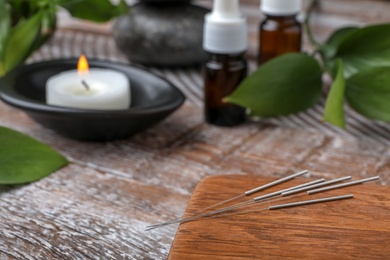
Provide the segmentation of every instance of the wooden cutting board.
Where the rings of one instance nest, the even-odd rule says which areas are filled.
[[[255,258],[266,259],[296,258],[315,259],[390,259],[390,187],[367,183],[341,189],[310,195],[303,193],[299,196],[262,204],[241,210],[250,212],[214,218],[205,218],[201,220],[183,223],[179,227],[169,254],[169,259],[251,259]],[[248,190],[277,179],[252,176],[232,175],[210,176],[200,182],[193,194],[186,210],[187,214],[229,198]],[[334,196],[345,194],[354,194],[354,198],[350,199],[276,210],[267,210],[268,206],[295,201]],[[255,194],[256,196],[307,182],[307,178],[299,178]],[[248,200],[251,196],[235,202]]]

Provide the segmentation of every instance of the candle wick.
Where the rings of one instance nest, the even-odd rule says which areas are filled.
[[[81,80],[82,85],[85,87],[88,92],[90,90],[90,86],[87,84],[85,80]]]

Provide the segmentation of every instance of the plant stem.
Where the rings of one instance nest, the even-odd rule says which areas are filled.
[[[319,51],[320,49],[320,45],[315,39],[312,32],[310,25],[310,21],[312,13],[315,7],[318,6],[319,2],[318,0],[311,0],[307,13],[304,20],[304,29],[312,46],[315,52]]]
[[[323,52],[321,48],[322,44],[316,41],[312,32],[310,25],[310,21],[313,10],[320,4],[319,0],[311,0],[311,1],[308,8],[307,13],[304,20],[304,29],[310,43],[313,48],[313,57],[317,52],[319,55],[319,57],[321,61],[321,65],[322,69],[330,75],[333,75],[325,65],[326,58],[325,57]]]

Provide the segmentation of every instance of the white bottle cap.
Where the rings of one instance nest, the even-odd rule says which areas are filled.
[[[293,15],[299,13],[301,10],[302,0],[261,0],[261,11],[266,14],[278,16],[279,15]]]
[[[247,48],[247,27],[246,18],[240,14],[238,0],[214,0],[213,11],[205,16],[203,47],[206,51],[219,54],[230,54],[244,52]]]

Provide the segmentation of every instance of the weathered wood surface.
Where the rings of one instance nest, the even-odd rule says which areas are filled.
[[[304,192],[292,196],[280,197],[227,213],[223,216],[215,216],[181,224],[178,230],[171,248],[169,259],[232,259],[236,258],[245,259],[285,259],[388,259],[390,255],[390,249],[388,245],[390,238],[390,186],[382,186],[374,184],[365,184],[309,195]],[[224,175],[209,177],[200,182],[193,194],[187,207],[185,216],[191,216],[190,212],[194,212],[242,193],[253,188],[277,180],[273,178],[265,178],[257,176]],[[343,195],[353,194],[355,198],[345,200],[315,204],[276,210],[268,210],[269,206],[299,201]],[[307,182],[307,179],[299,178],[279,185],[250,196],[238,199],[222,206],[233,205],[237,203],[250,200],[256,196],[283,189]]]
[[[231,129],[219,128],[204,124],[201,106],[201,79],[198,68],[186,70],[179,76],[166,68],[162,74],[182,88],[189,99],[184,106],[159,125],[130,139],[106,143],[88,143],[65,139],[48,129],[43,128],[31,120],[22,112],[0,102],[0,125],[18,130],[49,144],[66,156],[73,164],[38,182],[23,186],[0,186],[0,259],[80,259],[89,258],[122,259],[162,259],[167,257],[178,225],[147,232],[143,231],[147,225],[181,216],[196,185],[206,176],[225,174],[257,175],[279,177],[300,169],[312,170],[311,176],[338,177],[349,175],[356,177],[382,175],[381,184],[390,184],[390,146],[386,144],[389,134],[387,125],[357,119],[367,136],[354,137],[355,129],[344,131],[326,126],[319,130],[305,126],[306,119],[301,116],[279,120],[285,125],[268,122],[253,122]],[[74,56],[82,50],[92,57],[124,61],[107,35],[107,26],[94,34],[87,32],[88,26],[72,23],[73,28],[61,28],[58,32],[63,38],[54,37],[52,41],[35,54],[30,62],[45,59]],[[382,1],[350,0],[346,1],[326,0],[315,26],[318,38],[325,38],[328,31],[347,21],[365,23],[382,22],[388,18],[389,3]],[[243,1],[245,12],[250,15],[252,35],[257,24],[258,8],[255,1]],[[383,140],[370,138],[371,132],[379,131]],[[252,37],[250,52],[255,53],[255,43]],[[69,45],[64,46],[64,41],[68,36],[72,37]],[[80,37],[84,45],[77,44]],[[202,0],[202,4],[211,4]]]
[[[84,143],[65,139],[29,120],[23,113],[1,104],[1,124],[20,130],[53,146],[72,161],[71,165],[40,181],[29,185],[14,187],[1,187],[0,206],[0,258],[32,259],[37,258],[130,258],[139,259],[146,258],[157,259],[166,257],[176,230],[177,224],[145,233],[146,225],[174,218],[182,214],[190,195],[197,183],[206,176],[218,174],[234,174],[282,176],[295,170],[309,168],[312,172],[311,176],[338,177],[349,174],[358,177],[380,174],[384,185],[390,181],[390,147],[377,145],[373,146],[363,140],[346,140],[337,136],[327,136],[321,133],[300,129],[282,128],[253,123],[232,129],[221,129],[203,124],[199,109],[187,104],[167,120],[154,128],[131,139],[107,143]]]

